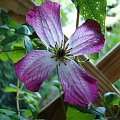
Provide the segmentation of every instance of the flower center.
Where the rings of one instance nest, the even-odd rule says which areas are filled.
[[[65,55],[65,50],[63,49],[58,49],[58,52],[57,50],[56,55],[57,59],[63,59]]]
[[[60,47],[56,46],[58,45],[56,43],[55,47],[49,46],[52,48],[49,49],[51,53],[52,51],[53,55],[51,58],[55,58],[57,62],[58,60],[60,63],[63,62],[65,63],[68,58],[68,56],[72,56],[73,55],[69,54],[69,50],[67,50],[68,45],[67,47],[62,46]]]

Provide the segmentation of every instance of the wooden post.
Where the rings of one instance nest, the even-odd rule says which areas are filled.
[[[103,59],[96,65],[99,70],[105,75],[103,76],[106,76],[109,81],[109,82],[113,83],[118,79],[120,78],[120,43],[118,44],[108,53],[107,54],[104,58],[103,56]]]

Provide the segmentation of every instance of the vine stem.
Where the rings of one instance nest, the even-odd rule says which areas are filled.
[[[17,87],[16,100],[16,106],[17,104],[16,108],[17,106],[17,111],[18,115],[20,115],[20,111],[19,102],[19,91],[20,93],[19,88],[19,80],[17,80]]]
[[[59,86],[59,92],[62,105],[64,114],[66,115],[66,110],[63,99],[61,92],[61,90]],[[58,78],[59,82],[60,80],[58,72],[58,65],[56,65],[57,72]]]
[[[77,12],[76,25],[76,30],[78,28],[79,24],[79,14],[80,10],[79,12],[79,7],[77,7]]]
[[[115,116],[109,107],[104,100],[99,91],[98,93],[101,99],[105,106],[108,110],[114,119],[115,120],[117,120],[116,116]]]
[[[79,24],[79,7],[77,7],[77,12],[76,25],[76,30],[78,28]],[[76,55],[75,60],[76,62],[78,58],[78,57]]]

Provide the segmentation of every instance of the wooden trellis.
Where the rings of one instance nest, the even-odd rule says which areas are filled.
[[[87,72],[93,76],[98,80],[99,90],[102,93],[109,92],[107,91],[112,91],[118,93],[120,96],[120,93],[113,85],[114,82],[120,78],[120,43],[119,43],[100,61],[95,65],[94,66],[91,62],[83,63],[83,67]],[[0,7],[1,7],[7,11],[10,16],[14,18],[17,22],[22,23],[26,22],[25,21],[25,16],[28,10],[34,6],[35,4],[31,1],[33,0],[24,0],[24,2],[20,0],[10,0],[10,4],[11,3],[13,4],[14,2],[15,7],[9,5],[8,3],[9,1],[7,0],[0,0]],[[40,117],[45,119],[46,120],[65,120],[64,110],[63,112],[63,110],[61,100],[59,95],[57,98],[50,103],[44,108],[42,110],[39,114]],[[86,59],[85,56],[79,56],[80,61],[81,60],[85,60]],[[63,94],[62,95],[63,97]]]

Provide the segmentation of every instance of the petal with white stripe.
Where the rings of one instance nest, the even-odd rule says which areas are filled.
[[[60,4],[56,2],[52,2],[48,1],[50,2],[43,2],[40,6],[36,6],[28,12],[26,19],[26,20],[28,23],[29,24],[34,28],[36,32],[39,37],[48,48],[50,46],[55,47],[56,42],[59,47],[63,44],[63,35],[61,23],[60,16]]]
[[[97,53],[101,51],[104,45],[104,40],[105,42],[104,36],[101,32],[100,24],[93,20],[87,19],[89,20],[84,21],[86,22],[80,26],[74,33],[67,42],[66,45],[67,46],[68,46],[67,50],[70,50],[70,54],[74,54],[72,55],[75,56],[87,54],[92,54]]]
[[[54,58],[51,58],[52,55],[53,54],[45,50],[33,50],[24,57],[14,65],[15,70],[16,74],[20,80],[21,81],[24,83],[27,89],[33,92],[39,91],[39,88],[40,86],[43,82],[53,70],[56,66],[56,62]]]
[[[98,92],[97,83],[96,79],[87,74],[84,70],[81,69],[79,65],[72,60],[68,61],[67,60],[66,64],[62,63],[59,65],[58,70],[59,75],[61,83],[63,88],[64,94],[64,101],[74,105],[86,106],[90,103],[95,101],[97,97]]]

